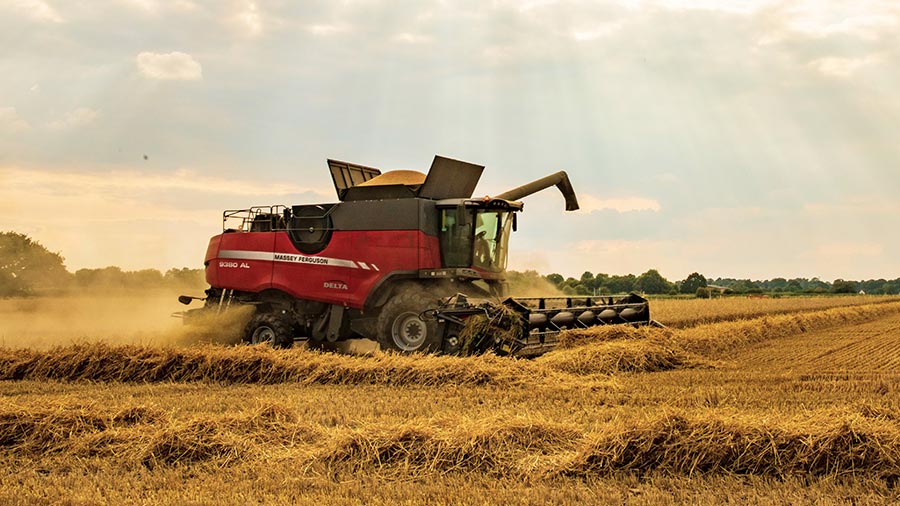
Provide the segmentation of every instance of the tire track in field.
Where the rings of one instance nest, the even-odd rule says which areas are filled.
[[[860,324],[846,324],[822,330],[799,334],[788,338],[769,341],[751,347],[733,357],[742,368],[770,372],[793,372],[808,375],[830,375],[842,372],[851,372],[855,374],[877,373],[882,374],[900,374],[900,314],[888,314],[878,319]]]

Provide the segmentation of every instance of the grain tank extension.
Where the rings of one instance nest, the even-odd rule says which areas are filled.
[[[648,301],[634,294],[620,299],[568,298],[509,299],[506,278],[509,236],[517,227],[517,215],[523,208],[522,198],[555,185],[565,197],[566,211],[579,209],[576,197],[566,172],[559,172],[491,197],[471,198],[484,167],[436,155],[427,175],[416,171],[381,171],[374,168],[328,159],[328,164],[339,202],[332,203],[264,206],[223,212],[223,232],[210,239],[204,261],[207,283],[204,308],[183,312],[187,324],[198,312],[221,311],[233,305],[252,305],[255,313],[245,329],[244,339],[251,343],[267,342],[277,347],[289,347],[297,340],[306,340],[313,348],[327,348],[331,343],[359,337],[376,340],[382,349],[403,352],[439,352],[453,354],[494,350],[501,353],[533,356],[554,347],[557,334],[563,329],[612,324],[650,324]],[[482,332],[476,341],[459,338],[472,316],[484,317],[490,326],[500,323],[503,333]],[[195,297],[181,296],[179,300],[188,305]]]

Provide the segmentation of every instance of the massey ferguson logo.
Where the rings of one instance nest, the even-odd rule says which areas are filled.
[[[323,283],[323,287],[326,289],[339,290],[348,291],[348,285],[341,281],[327,281]]]
[[[274,261],[292,262],[325,265],[329,264],[328,258],[297,255],[277,253],[274,253]]]

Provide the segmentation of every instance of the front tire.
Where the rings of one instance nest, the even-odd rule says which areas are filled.
[[[257,313],[250,321],[245,328],[244,337],[245,342],[253,345],[267,343],[274,348],[290,348],[293,344],[293,329],[291,323],[288,318],[280,314],[268,313]]]
[[[384,305],[378,318],[378,342],[382,351],[397,351],[405,353],[429,353],[441,351],[441,337],[438,333],[437,321],[422,319],[421,314],[424,310],[436,307],[437,301],[422,292],[412,292],[401,294],[393,298]]]

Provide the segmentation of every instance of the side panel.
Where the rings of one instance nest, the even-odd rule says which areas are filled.
[[[425,223],[420,220],[420,216],[423,200],[412,198],[393,198],[382,200],[367,200],[347,202],[343,202],[335,207],[332,213],[335,229],[343,231],[362,231],[421,230],[437,234],[432,229],[424,227]]]
[[[211,239],[207,254],[206,276],[211,286],[251,292],[257,292],[270,288],[281,290],[295,297],[333,304],[342,304],[361,310],[374,288],[388,275],[397,271],[411,271],[441,267],[439,239],[418,230],[370,230],[366,231],[334,231],[328,246],[316,255],[301,254],[295,247],[286,232],[251,232],[222,234]]]
[[[321,252],[315,255],[303,255],[296,250],[286,233],[277,232],[275,242],[274,272],[272,287],[287,292],[295,297],[335,304],[344,304],[355,309],[362,309],[372,289],[385,277],[394,271],[407,271],[419,269],[419,246],[425,235],[416,230],[377,230],[373,231],[335,231],[328,246]]]
[[[222,233],[219,237],[219,247],[215,257],[209,260],[210,264],[207,268],[207,276],[209,280],[210,266],[213,266],[214,278],[218,282],[212,285],[219,288],[232,289],[243,291],[258,292],[272,287],[272,272],[273,268],[272,255],[276,234],[270,232]]]
[[[211,237],[204,259],[205,274],[206,282],[211,286],[219,286],[218,273],[218,262],[215,261],[218,255],[219,247],[222,234]]]
[[[436,208],[434,202],[419,199],[418,203],[419,225],[419,229],[425,232],[429,232],[434,235],[427,233],[421,234],[419,242],[418,260],[419,264],[418,269],[433,269],[442,267],[440,243],[438,235],[440,228],[440,213]]]
[[[312,255],[303,254],[296,249],[286,232],[275,232],[275,247],[273,287],[288,293],[295,297],[333,304],[347,304],[349,300],[352,273],[359,269],[354,259],[352,244],[352,233],[335,231],[327,247],[319,253]]]
[[[419,269],[437,269],[442,267],[440,245],[439,238],[434,236],[425,235],[423,234],[420,242],[419,253]]]
[[[353,272],[349,302],[352,307],[362,308],[372,291],[384,277],[395,271],[414,271],[422,268],[419,259],[420,245],[430,237],[417,230],[383,230],[379,231],[366,231],[354,232],[355,258],[361,267]]]

